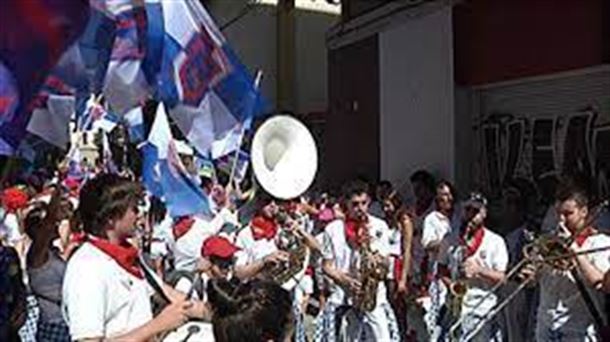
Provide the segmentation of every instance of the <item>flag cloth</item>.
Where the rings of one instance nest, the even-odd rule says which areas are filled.
[[[102,2],[101,10],[108,12],[109,16],[114,19],[115,28],[115,36],[104,81],[104,95],[112,111],[122,116],[130,110],[138,106],[151,95],[150,88],[143,71],[142,65],[146,52],[147,24],[147,17],[144,1],[124,0],[114,0]]]
[[[145,140],[145,131],[143,115],[142,107],[136,107],[125,114],[124,119],[127,125],[130,142],[135,143],[141,142]]]
[[[220,158],[216,160],[217,169],[229,175],[230,175],[234,164],[235,166],[233,178],[239,183],[245,178],[249,165],[250,159],[250,155],[246,152],[240,149],[239,153],[233,153],[227,154]],[[235,162],[235,158],[237,154],[238,156],[237,164]]]
[[[25,135],[31,112],[30,103],[36,96],[47,75],[65,51],[78,37],[86,26],[89,16],[88,1],[69,1],[41,0],[39,1],[1,1],[0,6],[0,22],[2,26],[0,30],[0,81],[3,85],[7,79],[11,90],[0,89],[0,154],[14,154]]]
[[[202,156],[208,154],[214,142],[224,139],[230,132],[250,118],[263,112],[263,103],[252,78],[233,52],[209,15],[198,0],[175,1],[169,0],[161,0],[165,33],[164,37],[163,54],[159,77],[158,97],[168,106],[169,113],[186,138]]]
[[[166,112],[163,104],[159,104],[154,122],[146,144],[142,147],[144,159],[143,164],[143,181],[149,192],[164,200],[169,212],[170,216],[175,217],[197,214],[211,216],[211,212],[208,197],[196,184],[193,178],[195,176],[188,173],[181,161],[176,149],[175,142],[172,136]]]

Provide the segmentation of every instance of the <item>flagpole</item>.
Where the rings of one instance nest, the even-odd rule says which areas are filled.
[[[231,169],[229,180],[227,186],[231,186],[235,175],[235,172],[241,149],[241,145],[245,134],[245,126],[242,122],[242,127],[238,141],[233,162]],[[256,105],[257,98],[257,94],[260,84],[262,77],[262,71],[258,70],[255,77],[254,86],[254,94],[255,98],[250,109],[252,111]],[[250,113],[250,115],[254,115],[254,113]]]

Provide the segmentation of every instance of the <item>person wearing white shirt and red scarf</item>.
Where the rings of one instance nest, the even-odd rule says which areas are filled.
[[[85,241],[73,254],[67,264],[62,293],[63,297],[62,306],[72,339],[76,341],[147,341],[159,334],[173,329],[186,322],[189,317],[209,318],[209,310],[203,302],[185,301],[184,296],[165,284],[157,283],[157,290],[162,291],[171,302],[157,317],[153,318],[150,299],[154,289],[146,280],[144,271],[138,262],[138,250],[127,242],[133,236],[138,216],[138,203],[140,196],[139,185],[117,175],[103,174],[87,182],[81,191],[78,212],[86,236]]]
[[[320,249],[316,240],[291,218],[287,218],[287,222],[283,223],[281,228],[278,222],[279,206],[269,194],[259,193],[255,205],[258,209],[248,227],[239,232],[236,238],[236,246],[240,249],[236,254],[235,276],[243,280],[254,278],[265,278],[265,269],[272,265],[289,261],[290,254],[280,248],[280,230],[290,226],[295,236],[314,252]],[[295,322],[295,340],[298,342],[306,340],[298,294],[295,288],[292,294],[294,302],[293,306]]]
[[[602,284],[603,275],[610,270],[610,251],[606,250],[598,252],[578,255],[574,258],[575,271],[560,270],[545,264],[537,271],[532,265],[528,265],[521,273],[524,278],[535,276],[540,286],[540,300],[537,314],[536,341],[605,341],[593,317],[596,313],[605,322],[603,302],[603,294],[597,290]],[[567,240],[572,242],[569,248],[571,252],[586,250],[610,246],[610,237],[600,233],[593,227],[589,223],[588,197],[584,191],[568,184],[561,186],[558,192],[556,206],[560,224],[559,229],[563,229],[565,234],[569,236]],[[583,286],[582,290],[586,291],[593,307],[589,307],[581,292],[578,283],[579,280]],[[574,277],[575,273],[579,277],[577,281]]]
[[[369,198],[366,183],[356,181],[346,185],[343,192],[346,203],[347,213],[345,220],[336,220],[328,225],[323,234],[324,239],[322,251],[324,272],[333,282],[328,300],[323,312],[318,318],[314,340],[323,342],[340,340],[357,341],[401,341],[395,317],[388,300],[384,279],[379,280],[376,293],[371,294],[375,299],[375,307],[370,311],[356,309],[353,296],[360,293],[363,277],[358,270],[361,259],[361,247],[367,243],[373,255],[374,263],[379,266],[388,264],[390,251],[389,242],[390,230],[385,222],[368,214]]]
[[[183,271],[192,272],[196,270],[197,262],[200,256],[200,249],[205,239],[216,234],[220,227],[216,227],[208,221],[194,215],[179,217],[173,224],[172,229],[173,242],[171,247],[174,258],[174,268],[178,271]]]
[[[505,273],[508,263],[508,253],[506,245],[502,237],[485,227],[484,222],[486,215],[487,200],[480,193],[472,193],[468,199],[463,205],[463,228],[457,241],[449,246],[443,254],[452,276],[444,278],[450,288],[453,282],[459,281],[466,285],[466,291],[461,301],[454,302],[455,298],[449,297],[447,303],[450,309],[458,309],[459,313],[453,312],[453,324],[457,318],[462,321],[460,327],[454,332],[460,341],[472,333],[476,328],[486,317],[496,304],[498,300],[496,294],[490,293],[490,289],[496,284],[504,279]],[[503,341],[500,327],[496,320],[492,319],[471,341]],[[443,327],[448,330],[449,326]],[[449,275],[445,271],[445,276]]]

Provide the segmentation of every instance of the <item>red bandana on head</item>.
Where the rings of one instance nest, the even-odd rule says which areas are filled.
[[[256,240],[264,239],[269,240],[275,238],[278,229],[276,224],[274,220],[269,219],[262,216],[256,216],[253,220],[251,224],[251,229],[253,237]]]
[[[173,235],[175,240],[177,240],[181,237],[185,235],[192,227],[196,220],[192,217],[183,217],[175,224],[173,225],[172,230]]]
[[[145,278],[137,262],[138,254],[138,250],[133,246],[126,242],[120,245],[114,244],[106,240],[98,238],[89,238],[87,241],[116,261],[118,265],[131,274],[140,279]]]
[[[467,247],[465,258],[469,257],[475,254],[477,250],[478,250],[482,243],[485,231],[484,227],[480,227],[472,234],[466,233],[466,240],[463,235],[460,240],[462,244],[466,245],[466,249]]]

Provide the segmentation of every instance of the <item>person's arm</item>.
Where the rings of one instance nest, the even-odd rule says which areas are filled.
[[[492,285],[493,285],[503,280],[505,276],[505,272],[501,271],[497,271],[483,266],[480,266],[480,268],[476,274],[475,277],[483,280],[486,281]],[[476,260],[477,264],[480,261]]]
[[[295,233],[309,249],[313,252],[317,253],[321,253],[322,246],[321,248],[321,246],[315,238],[315,237],[303,229],[304,228],[297,224],[295,224]]]
[[[274,263],[278,263],[287,262],[289,259],[289,254],[284,251],[277,251],[263,258],[247,264],[236,265],[234,269],[236,277],[242,280],[249,279],[254,277],[258,274],[264,269],[266,265]]]
[[[334,265],[334,261],[330,259],[325,259],[322,263],[322,268],[325,274],[338,285],[353,292],[357,292],[360,288],[360,282],[343,272],[337,269]]]
[[[36,237],[36,239],[32,239],[32,243],[28,252],[27,262],[29,267],[34,269],[40,267],[46,263],[49,256],[49,246],[56,235],[58,227],[57,224],[60,216],[61,198],[60,190],[56,189],[53,193],[50,201],[47,207],[46,215],[38,228],[40,231]]]
[[[574,262],[586,284],[591,287],[598,289],[603,288],[604,276],[604,270],[608,270],[609,266],[609,260],[610,256],[609,253],[600,252],[589,255],[582,254],[574,256]],[[570,250],[575,253],[579,252],[581,249],[575,242],[570,246]],[[597,268],[589,258],[595,258],[597,262]],[[602,267],[601,271],[598,267]]]
[[[154,319],[143,325],[126,333],[113,337],[101,337],[78,339],[79,342],[115,342],[126,341],[141,342],[149,341],[159,334],[173,329],[185,323],[188,319],[187,311],[192,310],[193,304],[182,300],[181,302],[173,303],[168,306],[156,317]]]
[[[485,281],[493,285],[504,280],[505,275],[505,271],[508,265],[508,252],[504,240],[500,238],[496,241],[494,241],[495,247],[494,252],[490,254],[491,260],[491,267],[487,267],[481,263],[481,260],[476,255],[466,259],[464,263],[464,272],[467,279],[476,278]]]
[[[399,292],[407,292],[407,284],[408,276],[410,272],[411,262],[411,256],[413,233],[413,225],[408,215],[404,214],[403,217],[400,217],[399,226],[402,231],[402,249],[403,254],[402,256],[403,264],[402,271],[398,280],[398,288]]]

